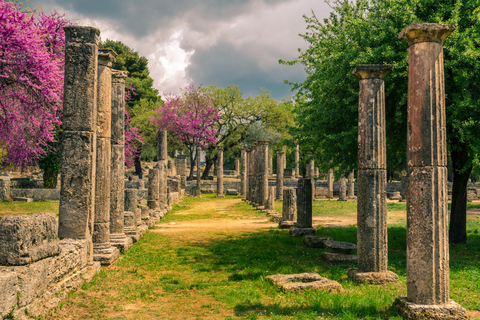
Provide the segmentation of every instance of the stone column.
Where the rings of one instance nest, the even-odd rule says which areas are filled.
[[[407,201],[407,297],[397,298],[394,305],[402,316],[417,311],[420,306],[423,315],[435,313],[435,318],[441,319],[466,317],[466,311],[460,306],[449,299],[449,245],[448,241],[447,180],[446,125],[444,79],[443,40],[456,29],[454,25],[428,24],[414,23],[405,28],[398,37],[409,43],[409,72],[407,150],[408,178]]]
[[[386,181],[386,147],[384,79],[391,69],[391,65],[358,65],[352,73],[360,79],[358,127],[358,173],[357,184],[358,188],[357,225],[358,269],[349,270],[348,274],[351,279],[357,282],[368,282],[368,274],[376,274],[374,283],[395,282],[398,278],[394,273],[387,273],[388,261],[387,230]]]
[[[147,203],[148,207],[153,211],[159,211],[163,209],[160,203],[160,166],[158,162],[157,162],[152,169],[149,170],[148,181],[148,194]]]
[[[249,191],[249,197],[248,201],[252,204],[254,203],[254,197],[255,181],[254,176],[255,178],[255,165],[254,167],[255,161],[255,150],[256,152],[255,144],[253,144],[250,150],[249,157],[248,156],[249,162],[249,167],[248,172],[249,176],[249,180],[248,185],[249,183],[248,193]]]
[[[312,179],[302,177],[298,179],[298,185],[296,194],[297,206],[297,217],[296,226],[291,227],[289,231],[292,236],[296,237],[300,236],[316,234],[316,229],[312,225]]]
[[[125,159],[125,134],[124,130],[125,126],[125,81],[128,75],[127,71],[112,70],[111,125],[111,164],[110,197],[110,241],[112,245],[116,247],[122,252],[126,251],[130,247],[132,242],[130,237],[126,237],[124,230],[124,213]]]
[[[312,202],[315,198],[316,189],[315,186],[315,180],[313,179],[315,174],[315,168],[314,159],[312,158],[309,163],[307,167],[307,174],[306,172],[307,178],[310,178],[312,182],[312,189],[311,193],[312,197]],[[309,152],[309,156],[312,156],[311,152],[310,154]]]
[[[197,175],[196,186],[194,190],[194,196],[201,196],[201,158],[200,153],[201,155],[200,147],[197,147],[196,150],[196,159]]]
[[[269,149],[269,153],[268,158],[269,156],[268,162],[269,160],[268,167],[268,173],[269,175],[273,175],[273,158],[271,149]]]
[[[137,201],[138,193],[137,189],[125,189],[124,194],[124,198],[125,202],[124,204],[125,208],[124,217],[124,222],[125,226],[124,228],[125,234],[131,238],[134,243],[140,239],[140,234],[137,225],[137,220],[141,219],[141,213],[138,207]]]
[[[240,181],[241,179],[240,186],[240,197],[244,198],[245,196],[246,198],[246,185],[247,181],[246,177],[247,173],[246,174],[247,168],[247,151],[244,147],[241,150],[241,162]]]
[[[295,150],[295,177],[298,177],[300,175],[299,160],[299,146],[297,143]]]
[[[99,30],[93,27],[73,26],[66,26],[65,31],[65,66],[62,134],[62,159],[60,167],[61,181],[58,238],[84,239],[87,243],[88,253],[88,262],[93,264],[93,247],[92,240],[94,217],[95,190],[97,106],[97,87]]]
[[[406,175],[402,175],[401,180],[401,192],[402,200],[403,202],[406,198],[407,190],[407,177]]]
[[[258,202],[258,206],[265,208],[267,206],[268,196],[268,179],[269,145],[269,141],[259,141],[258,146],[259,151],[258,154],[258,192],[259,198]]]
[[[116,53],[110,49],[100,49],[98,60],[97,109],[97,146],[95,192],[94,229],[93,236],[93,246],[94,260],[101,262],[102,265],[109,265],[115,261],[119,255],[119,251],[116,247],[112,247],[110,243],[110,221],[111,163],[111,135],[112,85],[112,65],[115,61]]]
[[[177,174],[181,176],[186,176],[187,174],[187,170],[186,155],[178,155],[177,158]]]
[[[284,158],[285,154],[282,152],[277,152],[277,166],[276,183],[277,201],[282,201],[283,199],[283,194],[284,174],[283,176],[284,170],[283,166]]]
[[[219,148],[218,150],[217,159],[218,168],[217,175],[217,193],[216,197],[218,198],[222,197],[221,198],[225,197],[224,195],[224,191],[223,166],[223,148]]]
[[[163,160],[168,160],[167,149],[167,130],[160,130],[158,131],[157,152],[157,159],[158,161]]]
[[[234,172],[235,177],[238,177],[240,173],[240,158],[235,158],[235,168],[234,166],[235,174]]]
[[[354,185],[354,170],[353,170],[349,173],[348,178],[348,198],[351,199],[356,199]]]
[[[282,221],[280,225],[281,229],[286,229],[292,227],[296,223],[297,217],[296,188],[284,188],[283,192],[282,215]]]
[[[283,165],[283,169],[286,169],[286,162],[287,148],[286,146],[282,146],[282,152],[283,152],[285,156]]]
[[[328,172],[327,176],[328,194],[327,198],[333,199],[333,184],[334,182],[333,169],[329,169]]]
[[[339,184],[339,197],[338,201],[347,201],[347,186],[345,177],[343,175],[340,177]]]
[[[268,187],[268,199],[266,204],[266,208],[267,213],[275,213],[275,200],[276,194],[275,187]]]

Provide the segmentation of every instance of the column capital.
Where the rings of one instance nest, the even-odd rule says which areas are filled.
[[[358,65],[352,72],[352,76],[353,75],[357,77],[361,80],[366,79],[372,79],[376,78],[380,79],[384,79],[386,75],[388,75],[392,68],[392,65],[376,64],[360,64],[362,65]]]
[[[98,54],[98,62],[100,65],[104,65],[109,67],[113,66],[112,65],[116,60],[117,53],[114,50],[110,49],[99,49]]]
[[[112,82],[117,83],[125,83],[127,76],[128,78],[129,73],[128,71],[118,70],[112,69]]]
[[[442,44],[444,39],[448,36],[455,30],[456,26],[449,24],[425,23],[412,23],[400,32],[398,38],[407,41],[410,46],[417,43],[426,42],[436,42]]]

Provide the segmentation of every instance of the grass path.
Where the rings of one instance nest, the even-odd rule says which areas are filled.
[[[287,231],[277,229],[277,224],[268,221],[264,214],[235,198],[215,199],[212,195],[199,198],[187,197],[174,206],[173,210],[112,266],[105,268],[90,282],[71,294],[54,315],[48,315],[49,319],[400,319],[390,305],[398,295],[406,295],[405,245],[404,205],[389,205],[389,268],[400,276],[400,283],[381,286],[355,285],[346,278],[346,271],[350,266],[331,266],[324,263],[320,257],[322,250],[306,248],[300,238],[291,238]],[[451,259],[453,299],[470,309],[480,309],[480,235],[471,231],[468,246],[454,248]],[[351,226],[354,202],[342,203],[330,201],[316,201],[314,208],[314,222],[337,227],[325,228],[319,226],[317,234],[330,236],[337,240],[356,242],[356,228]],[[316,272],[323,276],[340,282],[346,291],[333,294],[323,292],[309,291],[295,294],[281,292],[265,279],[267,275],[281,273],[297,273]],[[480,225],[480,216],[474,216],[473,226],[477,229]]]

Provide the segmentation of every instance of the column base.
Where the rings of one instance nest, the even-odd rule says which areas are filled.
[[[93,260],[99,262],[100,262],[101,265],[106,266],[110,265],[114,262],[119,258],[120,252],[117,248],[108,244],[108,248],[95,248],[94,246],[93,255]]]
[[[394,302],[393,306],[397,311],[399,315],[403,317],[403,319],[436,319],[445,320],[464,319],[468,319],[468,312],[463,307],[452,300],[449,301],[449,303],[441,305],[424,305],[416,304],[408,302],[406,297],[397,297]]]
[[[281,229],[289,229],[294,226],[295,222],[294,221],[290,221],[284,220],[285,221],[281,221],[279,225]]]
[[[133,243],[131,238],[126,236],[124,232],[120,234],[110,234],[110,241],[111,245],[119,249],[120,253],[122,253],[126,251],[131,247]]]
[[[363,283],[372,284],[377,284],[394,283],[398,281],[398,275],[390,271],[382,272],[360,272],[355,268],[350,268],[347,272],[348,278],[357,284]]]
[[[299,228],[301,227],[292,226],[289,230],[290,235],[293,237],[301,237],[307,235],[315,235],[316,233],[316,229],[312,227],[308,228]]]

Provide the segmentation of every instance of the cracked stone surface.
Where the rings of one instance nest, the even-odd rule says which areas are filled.
[[[313,273],[303,273],[299,274],[288,274],[286,275],[280,274],[268,276],[265,278],[271,281],[280,288],[284,291],[293,291],[293,292],[312,289],[319,290],[323,290],[331,292],[339,292],[343,291],[343,287],[337,282],[320,276],[319,274]]]

